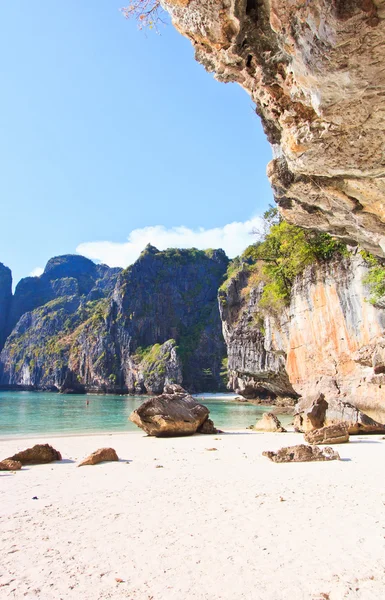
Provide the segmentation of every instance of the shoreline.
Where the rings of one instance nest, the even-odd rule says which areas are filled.
[[[4,599],[43,598],[47,600],[104,600],[108,598],[138,600],[235,600],[288,600],[376,600],[382,596],[385,583],[385,541],[383,464],[385,457],[385,441],[381,435],[353,435],[349,443],[333,446],[341,455],[342,461],[287,464],[276,464],[261,455],[263,451],[301,443],[304,437],[298,433],[261,433],[248,430],[228,430],[221,434],[165,438],[147,437],[143,432],[58,436],[41,435],[41,443],[50,443],[62,453],[63,461],[27,467],[15,473],[0,473],[0,504],[2,508],[0,547],[2,562],[0,589]],[[104,445],[115,448],[120,461],[77,468],[78,461]],[[35,438],[0,440],[0,459],[28,446]]]
[[[34,440],[42,438],[48,438],[52,439],[85,437],[120,436],[128,435],[146,437],[152,437],[154,436],[149,436],[142,430],[138,428],[137,430],[117,431],[102,431],[66,433],[57,432],[53,433],[46,432],[34,434],[14,434],[4,435],[0,434],[0,442],[26,440]],[[225,430],[221,430],[217,435],[224,435],[238,433],[247,434],[245,433],[255,434],[262,433],[251,429],[227,428]],[[206,435],[198,433],[191,436],[177,436],[178,438],[199,436],[200,437],[211,437],[211,435]],[[294,431],[288,431],[288,433],[294,433]],[[176,437],[167,439],[176,439]],[[160,440],[165,438],[156,438]]]

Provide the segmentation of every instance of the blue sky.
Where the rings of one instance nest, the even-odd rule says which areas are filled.
[[[248,95],[237,85],[219,83],[194,60],[191,44],[170,26],[161,30],[162,35],[141,32],[118,11],[125,0],[77,0],[28,2],[24,0],[3,0],[0,5],[0,62],[2,89],[0,100],[1,222],[0,261],[12,268],[15,281],[44,265],[51,256],[81,251],[93,258],[116,264],[130,262],[140,246],[151,240],[154,244],[207,245],[213,247],[222,241],[229,254],[247,243],[253,217],[263,212],[273,199],[265,172],[271,153]]]

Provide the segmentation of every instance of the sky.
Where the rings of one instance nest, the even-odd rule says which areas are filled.
[[[0,4],[0,70],[2,89],[0,97],[0,194],[1,210],[0,261],[12,269],[14,282],[31,274],[39,274],[51,256],[76,252],[113,266],[126,266],[133,262],[146,244],[151,243],[161,249],[168,247],[222,247],[232,258],[255,240],[250,231],[258,227],[258,218],[273,200],[265,172],[272,153],[248,94],[239,85],[219,83],[196,62],[191,44],[170,25],[161,28],[161,34],[139,31],[136,23],[125,20],[120,10],[125,0],[67,0],[63,3],[56,0],[3,0]]]

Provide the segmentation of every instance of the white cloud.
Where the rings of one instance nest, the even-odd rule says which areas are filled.
[[[129,234],[127,242],[119,243],[106,241],[81,243],[76,249],[78,253],[92,259],[100,261],[112,267],[125,267],[133,263],[147,244],[151,244],[160,250],[164,250],[168,248],[189,248],[194,247],[200,249],[215,248],[222,248],[230,258],[237,256],[249,245],[255,241],[256,237],[252,234],[253,230],[262,231],[263,227],[261,217],[254,217],[244,222],[235,222],[219,227],[209,229],[199,228],[194,230],[183,226],[169,228],[159,225],[146,227],[134,230]]]
[[[36,267],[30,272],[29,276],[34,277],[38,277],[42,275],[44,271],[45,270],[41,267]]]

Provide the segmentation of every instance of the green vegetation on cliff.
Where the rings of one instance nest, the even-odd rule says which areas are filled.
[[[368,274],[364,277],[363,282],[368,285],[370,293],[369,302],[374,305],[384,298],[385,294],[385,263],[380,259],[365,251],[361,251],[361,254],[369,268]]]
[[[346,255],[346,246],[341,242],[324,233],[307,230],[280,220],[276,210],[272,206],[264,215],[269,231],[265,236],[264,240],[249,246],[241,256],[235,259],[228,267],[227,278],[219,290],[226,291],[230,281],[239,271],[246,270],[249,275],[249,284],[254,287],[260,283],[264,284],[262,296],[259,304],[261,308],[279,311],[290,302],[290,292],[296,276],[300,275],[308,265],[318,262],[331,260],[336,254]]]

